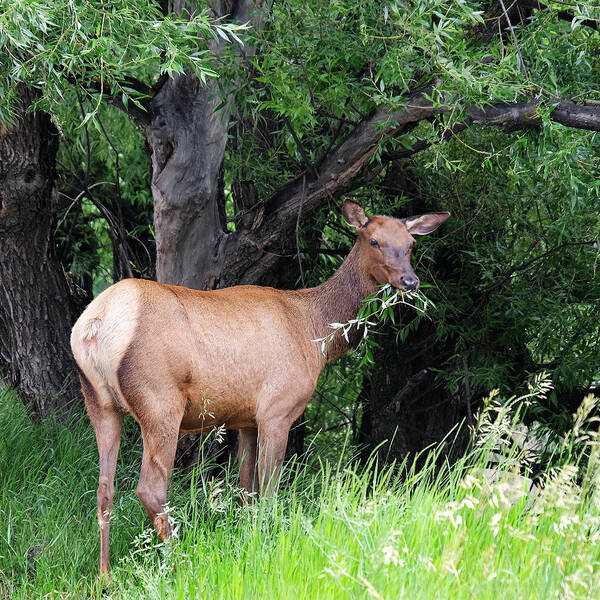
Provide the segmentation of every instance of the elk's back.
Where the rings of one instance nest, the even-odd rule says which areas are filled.
[[[207,429],[222,423],[231,428],[253,426],[260,411],[273,410],[273,402],[284,412],[288,409],[286,402],[300,391],[311,394],[321,367],[317,344],[311,341],[302,312],[289,292],[254,286],[243,286],[206,292],[141,280],[123,280],[99,295],[83,313],[73,329],[72,346],[77,364],[95,388],[101,387],[107,391],[104,395],[138,418],[147,409],[147,402],[166,411],[173,402],[186,403],[182,429],[187,431]]]

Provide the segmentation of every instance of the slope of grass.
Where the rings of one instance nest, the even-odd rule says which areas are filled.
[[[569,463],[552,473],[535,499],[522,488],[509,503],[506,484],[485,483],[482,470],[471,470],[479,454],[434,474],[430,467],[416,473],[409,469],[401,479],[388,470],[313,463],[311,467],[290,466],[277,500],[262,500],[244,508],[238,507],[234,473],[230,470],[219,479],[211,479],[200,469],[194,473],[191,487],[180,474],[171,482],[169,499],[179,535],[168,545],[159,544],[134,493],[140,458],[139,435],[135,426],[127,427],[117,473],[114,519],[111,527],[112,581],[102,598],[300,598],[424,598],[600,598],[600,492],[598,488],[597,448],[591,448],[587,471]],[[84,417],[63,425],[54,423],[32,424],[11,392],[3,391],[0,398],[0,598],[78,598],[102,596],[96,577],[99,547],[95,508],[97,457],[93,432]]]

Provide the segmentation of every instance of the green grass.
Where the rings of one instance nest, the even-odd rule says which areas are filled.
[[[95,508],[97,457],[94,436],[87,420],[79,417],[64,425],[54,423],[32,424],[11,392],[0,391],[0,598],[193,598],[222,599],[435,598],[600,598],[600,498],[597,469],[565,465],[553,474],[534,502],[525,494],[511,504],[503,500],[510,492],[504,485],[486,485],[478,471],[467,472],[478,459],[476,453],[458,464],[435,472],[430,466],[417,473],[408,469],[400,479],[391,470],[319,463],[314,456],[309,466],[290,465],[279,497],[238,508],[233,469],[212,481],[201,468],[193,473],[193,486],[179,473],[171,484],[169,497],[179,536],[167,545],[160,545],[134,493],[140,459],[139,434],[133,424],[126,428],[117,475],[114,518],[111,527],[112,581],[103,596],[96,577],[99,547]],[[594,449],[589,464],[599,457]]]

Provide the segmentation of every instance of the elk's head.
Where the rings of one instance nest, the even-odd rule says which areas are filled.
[[[342,213],[347,224],[356,228],[359,235],[357,242],[360,246],[363,265],[369,275],[378,285],[389,284],[398,289],[405,291],[416,290],[419,285],[419,280],[410,263],[412,249],[415,242],[414,235],[425,235],[434,231],[450,216],[450,212],[430,213],[401,219],[385,216],[376,216],[368,217],[360,205],[347,199],[342,206]]]

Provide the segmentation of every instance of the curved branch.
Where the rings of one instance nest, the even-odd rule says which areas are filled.
[[[381,109],[362,121],[345,141],[325,157],[319,166],[318,177],[307,178],[306,195],[303,206],[308,210],[324,198],[343,192],[354,178],[371,159],[377,150],[380,139],[386,135],[397,135],[408,125],[448,111],[448,107],[434,105],[430,98],[431,90],[412,95],[400,109],[395,111]],[[290,210],[296,214],[305,173],[300,175],[279,190],[266,202],[265,215]]]
[[[371,162],[383,136],[396,136],[415,123],[457,109],[446,99],[440,103],[433,103],[430,91],[411,96],[401,108],[395,111],[381,109],[364,119],[340,145],[326,156],[319,166],[317,178],[306,171],[279,189],[264,206],[258,207],[251,229],[239,229],[235,234],[227,234],[222,238],[221,255],[224,259],[219,286],[237,284],[260,282],[293,247],[293,230],[301,204],[303,215],[307,215],[323,203],[353,189],[362,181],[359,177],[368,168],[370,175],[383,167],[380,162]],[[454,133],[473,125],[500,127],[507,132],[543,126],[543,122],[537,111],[539,100],[531,102],[510,103],[496,103],[483,108],[467,107],[467,118],[461,123],[441,134],[443,140],[450,139]],[[600,132],[600,106],[583,106],[563,99],[550,114],[550,120],[566,126]],[[428,147],[430,142],[423,140],[416,143],[412,150],[382,154],[383,164],[398,158],[404,158]]]
[[[324,159],[319,168],[319,176],[315,178],[303,173],[274,193],[265,206],[265,217],[278,212],[292,212],[295,216],[300,199],[303,177],[307,176],[306,195],[303,205],[307,212],[322,200],[348,191],[352,181],[369,162],[378,148],[379,142],[384,135],[395,136],[403,132],[407,125],[438,115],[450,112],[454,108],[447,103],[433,103],[428,92],[412,95],[402,108],[394,112],[379,110],[370,117],[363,120],[350,136]],[[458,126],[461,130],[470,125],[497,126],[507,132],[540,127],[543,122],[537,111],[539,100],[531,102],[505,103],[495,103],[483,108],[467,107],[467,119]],[[550,114],[550,120],[569,127],[600,132],[600,107],[578,105],[569,100],[562,100]],[[382,158],[391,160],[408,156],[429,146],[428,142],[418,142],[412,151],[385,154]],[[451,138],[452,132],[443,133],[443,139]]]
[[[579,129],[595,131],[600,131],[600,107],[584,106],[579,105],[567,100],[563,100],[555,110],[550,115],[551,119],[563,125]]]

